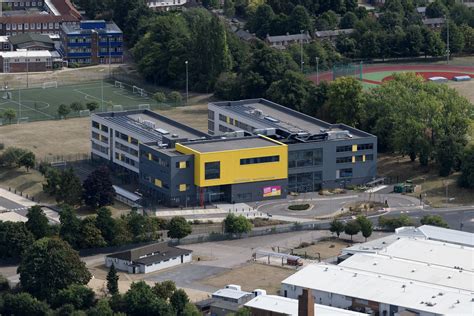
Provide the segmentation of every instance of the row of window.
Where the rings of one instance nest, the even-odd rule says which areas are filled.
[[[105,125],[101,125],[97,122],[96,121],[92,121],[92,127],[96,129],[98,129],[104,132],[108,133],[109,130],[107,126]]]
[[[91,48],[85,47],[68,47],[68,52],[71,53],[91,53]]]
[[[96,142],[92,142],[92,149],[93,149],[107,155],[109,154],[109,150],[108,147],[105,147],[95,143]]]
[[[254,157],[256,158],[246,158],[240,159],[240,165],[257,164],[274,162],[278,162],[280,160],[280,156],[276,155],[277,156]]]
[[[322,181],[322,171],[317,171],[315,172],[309,172],[293,174],[290,174],[288,178],[288,187],[289,191],[294,192],[305,192],[316,191],[320,189]]]
[[[100,141],[104,143],[108,144],[108,137],[101,135],[93,131],[92,132],[92,138]]]
[[[137,162],[136,162],[132,159],[126,156],[116,152],[115,155],[115,159],[123,162],[131,166],[136,166]]]
[[[118,138],[119,138],[130,143],[134,145],[138,145],[138,140],[132,137],[118,131],[115,131],[115,137]]]
[[[322,165],[323,161],[323,151],[321,147],[316,149],[309,150],[291,151],[288,154],[288,168],[292,168],[312,166],[317,166]]]
[[[235,126],[242,130],[248,131],[251,132],[253,131],[253,127],[245,123],[241,122],[237,120],[226,116],[222,114],[219,114],[219,120]]]
[[[336,171],[336,178],[349,178],[353,176],[353,169],[351,168],[343,168],[345,169],[340,169]]]
[[[40,7],[43,5],[42,1],[30,1],[32,2],[26,1],[28,2],[11,2],[11,5],[8,6],[13,7],[38,7],[36,6]]]
[[[115,147],[120,150],[125,152],[128,153],[133,156],[138,157],[138,151],[134,149],[124,145],[118,142],[115,142]]]
[[[353,149],[353,145],[343,145],[345,146],[337,146],[336,148],[336,152],[342,152],[353,151]],[[355,146],[357,146],[357,150],[369,150],[373,149],[373,143],[367,143],[365,144],[360,144],[354,145]]]
[[[100,50],[101,53],[107,53],[111,52],[109,53],[118,52],[122,52],[122,47],[110,47],[110,49],[109,51],[109,47],[101,47]]]
[[[53,23],[24,23],[15,24],[17,23],[11,24],[9,23],[5,24],[6,31],[7,30],[42,30],[50,29],[48,30],[55,29],[59,30],[59,24],[60,23],[57,22]]]
[[[158,163],[158,165],[165,168],[169,168],[170,167],[169,162],[153,154],[144,152],[143,151],[142,156],[151,161]]]
[[[336,163],[351,163],[353,158],[352,157],[354,156],[347,156],[343,157],[337,157],[336,159]],[[363,162],[364,160],[364,155],[356,155],[355,158],[355,162]],[[374,157],[373,154],[367,154],[369,155],[365,155],[365,161],[372,161]]]
[[[222,132],[226,133],[229,132],[233,132],[234,130],[225,126],[219,124],[219,131]]]
[[[214,121],[215,115],[214,111],[208,110],[208,119]]]

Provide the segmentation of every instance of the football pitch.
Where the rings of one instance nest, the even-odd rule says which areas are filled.
[[[60,104],[69,105],[74,102],[79,102],[83,104],[85,109],[85,103],[94,101],[98,103],[99,107],[96,112],[145,108],[169,107],[164,104],[158,104],[152,97],[147,94],[134,93],[133,88],[124,84],[120,87],[105,81],[93,81],[95,82],[45,88],[33,88],[17,90],[4,90],[0,91],[0,114],[3,110],[10,109],[16,110],[16,120],[23,122],[43,120],[58,119],[58,108]],[[82,113],[70,111],[69,117],[80,116]],[[86,112],[82,115],[89,115]]]

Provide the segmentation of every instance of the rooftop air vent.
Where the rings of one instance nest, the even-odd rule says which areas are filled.
[[[156,131],[164,135],[170,134],[168,133],[170,132],[166,130],[161,128],[156,128],[155,131]]]
[[[264,119],[271,122],[275,123],[279,123],[280,121],[277,119],[270,116],[265,116]]]

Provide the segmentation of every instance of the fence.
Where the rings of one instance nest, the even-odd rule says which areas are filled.
[[[208,242],[229,240],[262,236],[276,234],[286,233],[298,231],[313,230],[326,230],[330,228],[330,223],[310,222],[305,223],[296,223],[285,225],[275,226],[268,228],[261,228],[255,229],[248,233],[239,235],[237,234],[212,233],[204,235],[191,235],[184,238],[180,240],[171,240],[169,245],[184,245],[191,244]]]
[[[333,80],[334,80],[340,77],[353,77],[357,79],[362,80],[363,70],[363,63],[361,62],[357,64],[353,63],[341,64],[338,64],[334,65],[332,70]]]

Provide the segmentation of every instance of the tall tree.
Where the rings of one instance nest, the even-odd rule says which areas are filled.
[[[297,34],[301,32],[301,31],[310,33],[311,34],[313,30],[313,23],[311,18],[308,12],[304,6],[296,5],[292,11],[289,17],[288,32],[292,34]]]
[[[68,105],[64,104],[60,104],[57,110],[58,115],[60,119],[62,118],[66,119],[67,115],[69,115],[71,111],[70,107]]]
[[[70,167],[60,173],[59,188],[55,193],[56,200],[63,203],[74,206],[81,204],[82,198],[82,188],[80,179],[76,175],[71,167]]]
[[[53,314],[47,303],[40,301],[33,297],[28,293],[21,293],[15,294],[7,293],[3,298],[2,314],[6,315],[25,316],[40,316]]]
[[[173,307],[177,314],[178,315],[182,315],[186,306],[187,303],[189,303],[189,299],[187,294],[186,293],[183,289],[179,289],[174,292],[170,298],[170,302],[172,307]]]
[[[277,81],[273,82],[267,91],[266,96],[273,101],[283,105],[289,108],[295,109],[299,111],[302,111],[308,107],[308,105],[312,100],[313,95],[310,95],[314,84],[309,81],[300,73],[292,71],[287,71],[282,79]]]
[[[461,187],[470,188],[474,188],[474,145],[473,147],[472,145],[465,149],[462,160],[461,165],[461,175],[458,180]]]
[[[174,216],[170,221],[168,225],[168,237],[172,238],[181,239],[185,237],[191,233],[192,232],[192,228],[185,218],[177,216]]]
[[[107,289],[110,295],[115,295],[119,293],[118,284],[119,277],[115,268],[114,264],[112,264],[110,268],[106,278],[107,280]]]
[[[50,230],[47,217],[39,204],[31,207],[28,211],[27,216],[28,220],[25,225],[28,230],[35,236],[35,239],[40,239],[47,236]]]
[[[29,151],[26,151],[20,158],[18,163],[20,167],[21,166],[22,166],[26,168],[27,172],[29,172],[29,169],[34,167],[35,166],[36,158],[33,152]]]
[[[225,232],[235,234],[241,235],[241,234],[250,232],[252,229],[252,225],[250,221],[242,215],[236,216],[232,213],[228,214],[224,221]]]
[[[149,286],[143,281],[132,283],[130,288],[124,296],[125,305],[127,314],[132,315],[159,315],[170,316],[174,314],[171,308],[167,303],[167,302],[157,297],[153,292],[150,286]]]
[[[330,227],[330,232],[332,233],[336,233],[337,237],[339,238],[341,233],[344,232],[344,223],[336,219],[335,219],[331,222]]]
[[[109,246],[113,244],[117,229],[116,221],[112,217],[111,210],[105,207],[103,207],[98,209],[95,223],[97,228],[100,230],[102,236]]]
[[[34,241],[34,236],[26,227],[25,223],[21,222],[0,221],[0,232],[2,232],[2,235],[0,239],[0,259],[20,259],[22,255],[25,251]]]
[[[346,234],[351,236],[351,242],[353,239],[353,235],[357,235],[360,231],[361,228],[359,224],[356,220],[352,220],[346,223],[344,231]]]
[[[57,307],[62,306],[67,304],[71,304],[75,309],[80,310],[84,310],[88,309],[94,305],[95,301],[95,294],[93,290],[86,286],[82,284],[71,284],[66,288],[59,290],[52,300],[52,305]]]
[[[161,299],[165,301],[168,301],[176,290],[177,290],[176,286],[174,282],[170,280],[166,280],[162,282],[157,282],[152,289],[155,294]]]
[[[88,248],[96,248],[103,247],[107,245],[103,237],[102,238],[101,232],[96,226],[94,217],[89,216],[84,218],[81,223],[80,234],[79,247],[83,249]]]
[[[367,238],[371,236],[373,231],[373,225],[372,223],[367,217],[363,216],[358,216],[356,220],[360,227],[360,230],[362,234],[366,241],[367,241]]]
[[[448,12],[448,11],[447,7],[443,4],[443,2],[439,0],[435,0],[427,5],[426,10],[426,16],[429,18],[441,18],[445,16]]]
[[[327,106],[333,121],[339,123],[344,123],[355,127],[359,127],[364,117],[363,109],[364,96],[360,82],[353,78],[349,77],[341,77],[338,78],[330,84],[328,94]]]
[[[109,169],[104,166],[97,169],[90,174],[86,179],[83,184],[83,197],[85,204],[91,208],[95,209],[112,204],[114,199],[115,192],[112,186],[112,181],[110,175]]]
[[[224,0],[224,6],[223,8],[225,16],[229,18],[233,17],[235,14],[235,6],[233,0]]]
[[[66,288],[72,284],[87,284],[91,278],[91,274],[87,269],[84,262],[81,261],[78,253],[71,248],[68,243],[57,238],[43,238],[33,243],[32,245],[24,255],[18,269],[20,276],[20,282],[23,289],[40,299],[50,299],[59,291]]]
[[[80,247],[81,229],[81,220],[77,216],[74,210],[70,207],[66,205],[62,209],[60,213],[60,229],[59,234],[62,239],[70,244],[73,248],[77,249]]]

